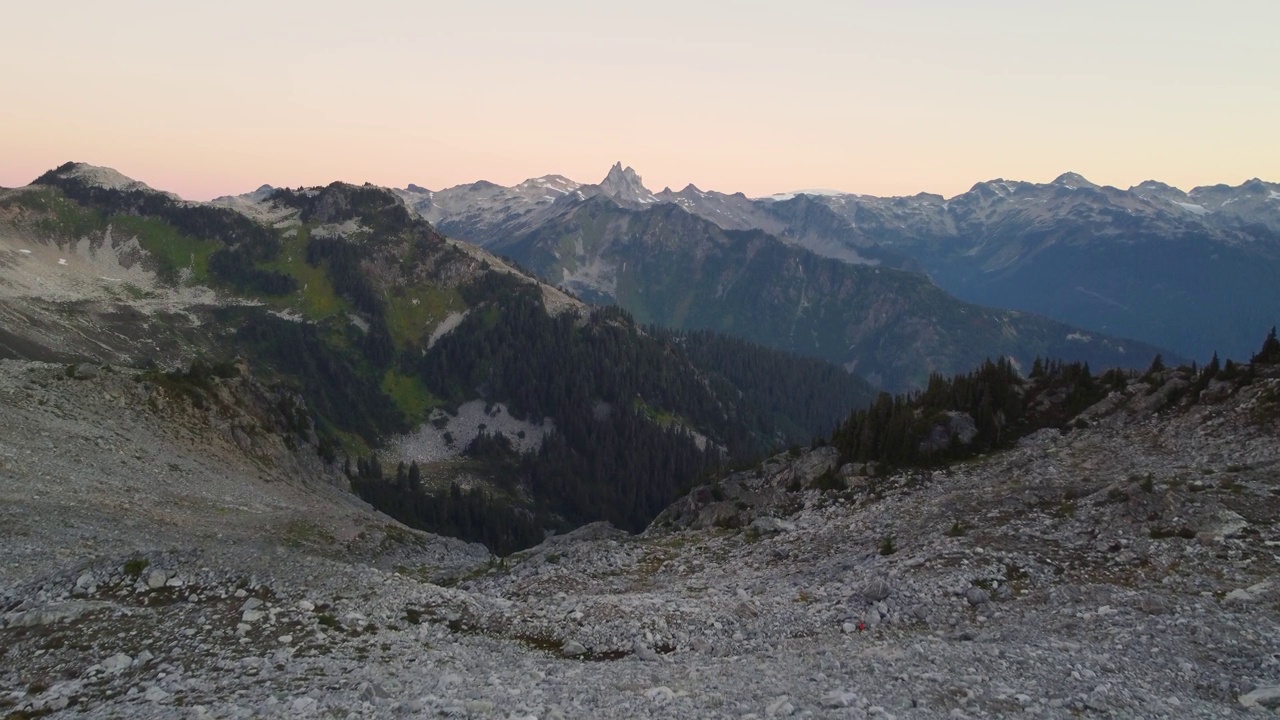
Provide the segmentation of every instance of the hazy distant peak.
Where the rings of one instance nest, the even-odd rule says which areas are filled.
[[[1067,187],[1069,189],[1079,188],[1083,187],[1090,188],[1097,188],[1097,185],[1089,181],[1080,174],[1073,172],[1066,172],[1057,177],[1051,184],[1057,186]]]
[[[825,197],[834,197],[851,194],[846,192],[838,190],[821,188],[809,188],[790,192],[778,193],[761,198],[762,199],[780,201],[790,200],[802,195]]]
[[[550,191],[560,194],[564,194],[577,189],[581,184],[566,177],[556,174],[550,174],[528,179],[515,186],[517,190],[531,191]]]
[[[429,189],[419,186],[413,183],[409,183],[406,189],[408,193],[431,195],[433,193]]]
[[[1165,192],[1178,189],[1166,183],[1152,179],[1149,179],[1131,187],[1129,191],[1160,191]]]

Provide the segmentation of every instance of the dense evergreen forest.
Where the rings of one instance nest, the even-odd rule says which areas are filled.
[[[1029,377],[1023,378],[1008,360],[988,361],[972,372],[947,378],[934,374],[923,391],[897,395],[881,394],[870,407],[854,411],[832,436],[832,442],[846,461],[876,462],[891,466],[941,463],[1008,446],[1018,438],[1041,427],[1058,426],[1104,397],[1112,389],[1121,389],[1131,376],[1115,369],[1095,378],[1086,364],[1036,360]]]
[[[349,461],[345,469],[355,491],[361,498],[410,526],[427,531],[483,543],[496,555],[505,555],[541,542],[545,533],[545,526],[533,513],[504,501],[496,500],[490,492],[479,488],[463,490],[455,481],[446,493],[430,494],[423,489],[420,469],[416,463],[399,466],[394,476],[386,477],[377,456],[361,458],[353,465]]]
[[[415,371],[435,395],[451,402],[462,402],[477,394],[507,403],[514,416],[535,420],[552,417],[557,428],[540,449],[513,464],[521,486],[528,488],[538,510],[556,518],[556,524],[571,526],[602,519],[632,530],[640,530],[698,476],[730,461],[743,462],[779,446],[825,433],[849,406],[869,398],[867,386],[825,363],[799,359],[705,333],[639,332],[628,314],[616,308],[594,309],[584,321],[575,314],[547,315],[536,287],[496,276],[487,280],[499,298],[484,312],[475,312],[417,361]],[[781,397],[767,388],[797,389],[808,383],[812,390]],[[825,387],[827,403],[811,406],[807,398]],[[694,435],[694,427],[708,436]]]
[[[676,344],[693,364],[705,373],[719,396],[731,396],[740,390],[750,390],[749,401],[758,411],[744,419],[761,437],[775,431],[779,442],[802,438],[807,433],[814,434],[814,428],[828,428],[815,434],[825,437],[833,426],[833,418],[842,418],[849,408],[868,404],[876,395],[874,388],[862,378],[826,361],[798,356],[707,330],[672,330],[649,325],[645,332]],[[792,421],[790,426],[783,428],[766,424],[771,417],[781,421]]]

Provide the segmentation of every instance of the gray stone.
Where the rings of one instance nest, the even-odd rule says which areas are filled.
[[[1159,615],[1169,613],[1171,608],[1167,600],[1161,595],[1148,594],[1142,597],[1139,603],[1139,607],[1143,612],[1153,615]]]
[[[360,684],[357,693],[357,697],[364,702],[368,702],[375,704],[390,697],[390,695],[382,686],[377,683],[371,682],[364,682]]]
[[[1250,525],[1240,514],[1228,509],[1223,509],[1204,520],[1198,529],[1197,537],[1203,541],[1220,542],[1224,539],[1235,537]]]
[[[163,587],[168,579],[168,572],[162,569],[155,569],[148,575],[147,586],[151,589],[155,590]]]
[[[844,708],[854,706],[857,702],[858,696],[854,693],[842,690],[834,690],[827,693],[820,699],[820,703],[823,707],[830,708]]]
[[[789,717],[795,712],[795,708],[790,702],[788,696],[780,696],[767,705],[765,711],[766,717],[770,718],[779,717]]]
[[[637,639],[633,644],[633,655],[636,659],[647,662],[653,662],[659,659],[656,651],[646,645],[641,640]]]
[[[144,695],[144,699],[151,702],[164,702],[170,699],[170,693],[157,686],[153,686],[148,689]]]
[[[882,578],[875,578],[866,584],[861,591],[863,597],[872,602],[879,602],[884,600],[892,594],[892,588],[888,582]]]
[[[1243,707],[1250,708],[1256,707],[1269,708],[1275,708],[1280,707],[1280,686],[1271,686],[1267,687],[1260,687],[1246,694],[1239,696],[1238,700]]]
[[[1233,604],[1243,604],[1253,601],[1254,597],[1247,591],[1243,589],[1235,589],[1228,593],[1224,598],[1224,603]]]
[[[99,367],[85,363],[81,363],[74,366],[72,375],[76,379],[92,379],[98,377],[100,373]]]
[[[989,594],[981,588],[976,586],[972,586],[964,591],[964,596],[970,605],[975,606],[987,605],[990,601]]]
[[[795,530],[794,524],[776,518],[765,516],[756,518],[749,527],[761,535],[770,535]]]
[[[587,650],[584,645],[576,641],[571,640],[564,643],[561,648],[561,653],[568,657],[575,657],[586,654]]]
[[[127,669],[132,665],[133,660],[128,654],[119,653],[108,658],[101,663],[105,671],[113,674],[117,674]]]

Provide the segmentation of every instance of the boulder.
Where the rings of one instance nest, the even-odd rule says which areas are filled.
[[[884,600],[892,594],[892,588],[885,578],[875,578],[866,584],[862,589],[861,593],[864,598],[871,602],[879,602]]]
[[[1276,708],[1280,707],[1280,686],[1267,686],[1258,688],[1246,694],[1239,696],[1238,700],[1243,707],[1250,708],[1258,707],[1265,708]]]

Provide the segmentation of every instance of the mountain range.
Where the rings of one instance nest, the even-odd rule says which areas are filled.
[[[444,237],[387,189],[341,184],[295,190],[265,188],[234,200],[192,204],[106,169],[69,162],[22,188],[0,191],[0,358],[147,369],[153,382],[200,408],[218,407],[217,381],[250,372],[273,389],[300,399],[282,410],[329,464],[339,463],[371,500],[414,526],[481,541],[504,552],[536,542],[545,531],[600,520],[635,529],[641,527],[704,471],[824,435],[853,407],[868,403],[875,393],[865,381],[834,366],[714,334],[643,328],[618,308],[594,308],[524,274],[483,249]],[[261,428],[236,426],[233,434],[248,443]]]
[[[600,223],[600,205],[592,215],[599,224],[580,237],[573,217],[589,199],[617,209],[617,217],[665,213],[644,226],[670,222],[686,233],[691,225],[674,207],[725,231],[760,231],[786,245],[854,265],[920,272],[955,297],[969,302],[1039,314],[1096,333],[1133,338],[1193,358],[1248,352],[1259,331],[1280,320],[1280,185],[1255,179],[1234,187],[1218,185],[1183,191],[1152,180],[1125,190],[1094,184],[1072,172],[1046,184],[992,180],[950,199],[932,194],[884,198],[831,191],[805,191],[758,198],[699,189],[648,191],[635,171],[618,163],[601,183],[585,186],[558,175],[536,178],[510,188],[482,182],[431,192],[415,186],[399,192],[414,209],[450,235],[498,249],[584,297],[609,297],[643,316],[641,305],[612,294],[627,248],[636,238],[628,222]],[[604,259],[578,242],[595,234],[609,238],[611,248]],[[570,247],[536,247],[569,225]],[[877,374],[880,368],[827,352],[823,357]],[[781,346],[811,354],[804,341]],[[883,376],[888,385],[901,379],[890,373]],[[654,319],[679,324],[678,316]],[[778,343],[763,334],[755,339]]]

